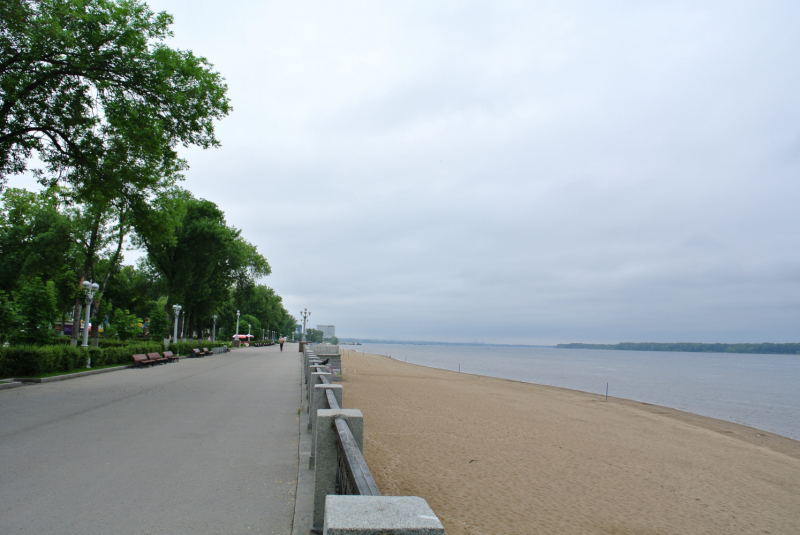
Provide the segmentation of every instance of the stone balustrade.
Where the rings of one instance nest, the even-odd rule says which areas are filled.
[[[337,377],[319,365],[320,359],[313,349],[317,347],[335,347],[338,357],[338,346],[309,346],[303,347],[303,375],[309,415],[309,431],[313,436],[309,468],[314,470],[314,491],[312,532],[328,535],[445,535],[442,524],[423,498],[414,496],[381,496],[363,459],[363,417],[359,409],[342,409],[343,385],[331,383]],[[359,479],[343,485],[342,478]],[[350,467],[351,457],[355,457],[355,467]],[[362,493],[372,495],[359,495],[358,488],[367,489]],[[342,487],[348,488],[348,492],[342,492]],[[339,406],[332,408],[333,402]]]

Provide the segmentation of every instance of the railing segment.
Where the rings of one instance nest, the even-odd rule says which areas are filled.
[[[342,408],[342,384],[332,384],[329,374],[323,370],[312,350],[306,347],[304,351],[304,379],[307,385],[306,393],[309,411],[309,427],[313,443],[309,465],[314,471],[314,510],[311,533],[331,535],[371,535],[377,533],[391,533],[413,535],[444,535],[443,527],[424,499],[419,497],[382,497],[363,455],[363,416],[359,410]]]

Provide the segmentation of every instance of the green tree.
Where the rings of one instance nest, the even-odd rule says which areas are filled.
[[[152,336],[164,338],[168,336],[169,320],[163,305],[157,302],[153,302],[150,307],[148,323],[148,333]]]
[[[211,314],[218,313],[221,317],[221,323],[228,325],[235,320],[235,309],[231,303],[231,289],[250,288],[255,278],[267,275],[271,272],[269,265],[252,244],[243,239],[239,230],[227,226],[223,212],[211,201],[194,199],[188,192],[177,189],[157,200],[159,210],[150,215],[160,220],[146,226],[153,232],[137,231],[137,241],[148,251],[147,264],[164,282],[168,298],[167,309],[174,303],[180,303],[186,316],[188,331],[194,330],[198,335],[211,326]]]
[[[23,282],[20,288],[15,294],[16,320],[16,330],[10,335],[13,342],[19,344],[35,344],[40,345],[50,343],[55,334],[53,323],[58,315],[54,285],[52,281],[44,282],[40,277],[34,277]]]
[[[8,342],[19,322],[17,319],[16,309],[13,303],[5,292],[0,291],[0,344]]]
[[[136,187],[139,179],[136,173],[121,174],[106,182],[108,168],[120,168],[119,162],[146,161],[148,166],[174,167],[178,159],[175,149],[178,144],[206,147],[219,145],[214,134],[213,120],[226,116],[230,109],[225,84],[207,61],[189,51],[174,50],[165,45],[173,19],[165,12],[154,14],[143,1],[134,0],[5,0],[0,5],[0,90],[3,94],[0,109],[0,182],[9,174],[23,172],[34,150],[51,169],[82,169],[80,173],[69,175],[73,181],[90,180],[95,188],[113,190],[121,184]]]
[[[117,308],[114,312],[113,318],[111,324],[111,329],[121,341],[125,341],[135,337],[142,332],[142,328],[138,325],[143,322],[141,319],[132,314],[127,310]]]
[[[323,343],[323,331],[318,330],[310,328],[306,328],[306,341],[313,343]]]
[[[10,291],[16,288],[21,277],[39,277],[46,281],[59,279],[61,275],[61,267],[74,264],[70,259],[73,236],[73,224],[69,216],[62,211],[61,191],[57,188],[49,188],[38,193],[12,188],[3,192],[0,210],[0,252],[3,260],[0,264],[0,290]]]
[[[247,334],[248,330],[248,323],[250,326],[250,333],[255,337],[254,340],[260,340],[262,335],[262,324],[256,317],[252,315],[247,314],[241,316],[240,321],[240,334]]]

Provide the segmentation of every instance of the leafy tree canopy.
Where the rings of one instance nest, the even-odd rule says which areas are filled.
[[[159,179],[183,168],[175,150],[178,145],[218,146],[212,122],[229,114],[230,108],[223,79],[204,58],[165,45],[173,19],[166,12],[154,13],[141,0],[3,0],[0,7],[0,188],[9,174],[23,172],[35,151],[57,178],[65,177],[83,188],[89,181],[93,189],[135,193],[141,180]]]

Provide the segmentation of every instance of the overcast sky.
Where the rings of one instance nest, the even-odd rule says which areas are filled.
[[[191,166],[184,185],[197,196],[215,201],[269,260],[274,273],[263,281],[276,289],[293,315],[307,306],[311,324],[335,324],[339,337],[526,343],[649,341],[800,342],[800,30],[800,6],[797,2],[685,1],[422,2],[157,0],[149,5],[175,15],[173,46],[205,56],[226,79],[234,112],[217,126],[221,149],[184,151]]]

